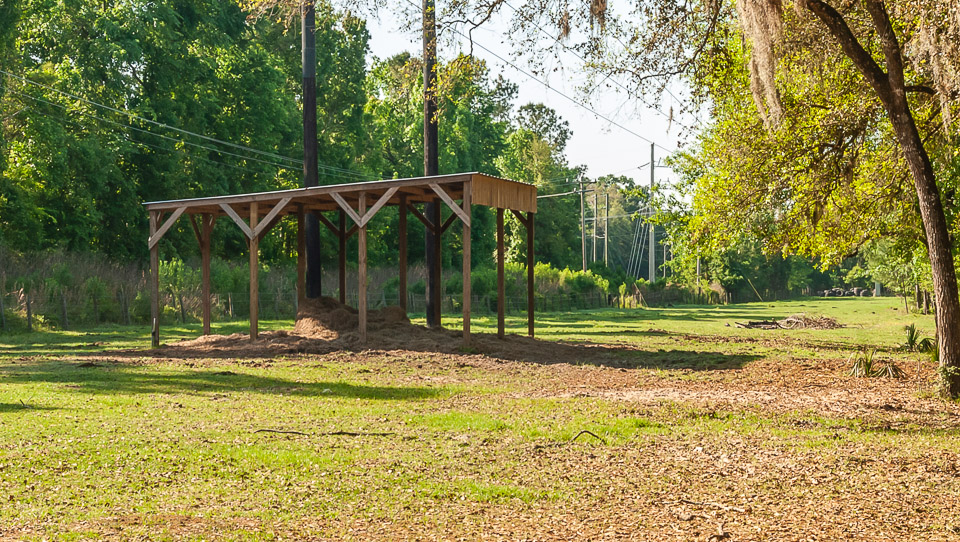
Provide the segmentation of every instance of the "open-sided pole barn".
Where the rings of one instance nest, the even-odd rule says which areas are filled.
[[[408,211],[421,221],[428,230],[443,233],[458,219],[463,225],[463,341],[468,345],[470,341],[471,205],[482,205],[497,209],[498,335],[503,338],[505,298],[504,275],[504,212],[510,210],[525,228],[527,236],[527,300],[528,334],[534,335],[534,218],[537,208],[536,188],[532,185],[476,173],[459,174],[323,186],[280,191],[145,203],[150,223],[148,243],[150,249],[152,334],[154,347],[159,346],[159,241],[182,215],[187,214],[201,250],[203,334],[210,334],[211,303],[210,280],[210,246],[214,223],[219,217],[228,216],[241,230],[248,240],[250,263],[250,338],[258,337],[258,263],[260,239],[285,215],[296,214],[298,221],[298,295],[303,297],[305,289],[305,260],[304,217],[311,212],[337,236],[339,243],[339,291],[341,303],[345,301],[346,273],[346,240],[355,233],[359,236],[358,291],[359,332],[362,340],[366,339],[367,309],[367,224],[380,210],[395,205],[399,212],[399,298],[401,307],[406,311],[407,290],[407,263],[406,228]],[[432,202],[445,205],[453,212],[444,222],[426,216],[416,206]],[[338,212],[336,223],[323,213]]]

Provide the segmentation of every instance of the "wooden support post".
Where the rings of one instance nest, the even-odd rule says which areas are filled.
[[[399,282],[398,295],[399,306],[405,313],[407,309],[407,204],[406,195],[401,195],[399,205]]]
[[[497,247],[497,333],[499,338],[504,338],[505,334],[505,294],[504,271],[504,209],[497,208],[496,217]]]
[[[297,219],[297,300],[298,308],[306,298],[306,218],[303,204],[298,204]]]
[[[527,303],[528,335],[534,337],[534,302],[535,298],[534,279],[535,264],[534,255],[534,213],[528,211],[526,228],[527,230]]]
[[[338,233],[339,243],[338,270],[339,276],[339,298],[341,304],[346,304],[346,243],[347,239],[346,226],[346,214],[342,209],[339,213],[339,235]]]
[[[433,252],[435,256],[433,260],[434,282],[432,291],[433,295],[433,301],[435,308],[435,324],[436,328],[442,328],[442,255],[441,251],[442,247],[442,233],[439,228],[442,221],[441,209],[442,211],[442,206],[439,199],[435,199],[434,202],[431,220],[435,228],[433,238]]]
[[[254,235],[249,240],[249,247],[250,285],[249,289],[250,297],[249,305],[250,339],[255,341],[258,337],[259,297],[258,272],[259,241],[258,237]],[[250,207],[250,218],[249,223],[251,231],[256,228],[258,220],[258,202],[251,202]]]
[[[359,331],[361,343],[365,343],[367,338],[367,228],[365,224],[359,228],[358,243],[358,258],[359,262],[358,277],[358,295]],[[366,193],[362,191],[359,195],[359,213],[361,216],[365,213],[366,207]]]
[[[211,332],[211,273],[210,269],[211,261],[211,240],[214,221],[214,216],[211,214],[203,214],[201,217],[201,256],[202,278],[202,322],[203,335],[209,335]]]
[[[470,346],[471,308],[471,236],[472,228],[470,222],[463,222],[462,236],[463,298],[462,303],[463,317],[463,338],[464,346]],[[462,202],[462,208],[467,218],[471,217],[472,183],[464,183]]]
[[[150,248],[151,288],[151,329],[152,347],[156,348],[160,346],[159,329],[160,310],[159,301],[159,246],[157,242]],[[159,212],[151,211],[149,221],[149,233],[151,239],[157,233],[157,228],[160,217]]]

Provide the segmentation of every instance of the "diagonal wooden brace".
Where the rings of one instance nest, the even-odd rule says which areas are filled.
[[[525,226],[525,228],[529,228],[529,218],[525,218],[521,212],[514,210],[511,209],[511,211],[516,218],[521,222],[521,224]]]
[[[199,245],[203,245],[202,240],[201,231],[195,219],[196,215],[194,214],[189,214],[188,216],[197,241]]]
[[[337,193],[332,193],[331,196],[336,200],[338,204],[351,218],[359,228],[365,227],[367,224],[383,206],[387,204],[394,194],[398,191],[398,187],[393,187],[385,191],[385,192],[370,209],[361,216],[350,207],[348,203]]]
[[[465,225],[470,226],[471,222],[470,216],[456,203],[442,187],[436,183],[430,183],[429,186],[465,224]]]
[[[341,195],[333,191],[330,195],[351,219],[358,225],[362,222],[362,218],[358,214],[344,199]]]
[[[248,225],[229,204],[221,203],[220,206],[223,211],[237,224],[249,240],[254,237],[253,232]]]
[[[421,222],[423,223],[426,229],[430,232],[434,232],[434,227],[432,221],[424,216],[416,207],[412,205],[408,205],[407,209]]]
[[[152,249],[172,226],[180,216],[185,211],[185,207],[178,207],[172,214],[154,234],[148,238],[148,248]]]
[[[289,196],[280,200],[262,220],[253,231],[253,236],[260,237],[271,227],[274,225],[274,220],[292,199]]]
[[[452,224],[458,218],[456,214],[451,214],[447,219],[442,225],[440,229],[442,235]]]
[[[320,212],[316,212],[315,215],[319,221],[325,225],[334,235],[339,236],[341,232],[338,227],[333,224],[329,219]]]
[[[360,227],[364,227],[383,206],[387,204],[394,194],[398,191],[398,187],[392,187],[386,191],[368,211],[363,215],[361,223],[357,225]]]

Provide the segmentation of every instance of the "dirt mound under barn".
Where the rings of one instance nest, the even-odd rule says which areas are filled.
[[[617,354],[634,348],[620,345],[573,344],[539,340],[522,335],[509,334],[501,340],[494,334],[473,332],[469,349],[464,349],[461,329],[432,329],[411,323],[405,312],[396,305],[368,311],[367,342],[362,342],[359,335],[357,310],[328,297],[301,302],[293,330],[266,331],[259,334],[258,340],[252,342],[247,334],[211,335],[167,344],[156,350],[156,354],[174,357],[270,357],[293,354],[322,354],[343,350],[376,350],[387,351],[396,350],[460,354],[477,353],[500,359],[530,361],[539,363],[578,362],[594,363],[616,359]],[[526,329],[517,329],[513,332],[522,332]]]

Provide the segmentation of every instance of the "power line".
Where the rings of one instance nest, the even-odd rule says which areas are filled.
[[[124,140],[130,143],[141,147],[154,149],[169,152],[175,152],[183,154],[192,159],[200,160],[214,164],[218,166],[224,166],[253,173],[253,174],[262,173],[248,168],[224,162],[220,162],[192,154],[182,149],[168,148],[133,139],[128,134],[121,134]],[[41,116],[59,121],[63,124],[66,119],[58,119],[45,114],[34,106],[24,105],[24,109],[29,109]],[[11,89],[6,89],[11,91],[17,93]]]
[[[12,73],[0,68],[0,73],[7,75],[29,84],[52,91],[83,102],[90,105],[115,112],[143,122],[219,144],[281,160],[302,164],[301,160],[221,140],[193,132],[160,122],[145,118],[128,111],[101,104],[85,98],[32,80]]]
[[[298,171],[298,168],[283,164],[242,155],[196,143],[168,136],[126,124],[114,121],[86,111],[76,110],[76,112],[113,125],[174,142],[192,146],[209,151],[242,159],[261,163],[283,169]],[[325,171],[325,175],[331,177],[352,182],[371,179],[371,177],[361,173],[328,166],[320,164],[319,168]],[[72,112],[69,108],[63,105],[19,91],[8,86],[0,86],[0,88],[4,88],[18,95],[62,109],[68,112]],[[168,149],[186,154],[195,158],[200,158],[181,149]],[[214,163],[236,167],[225,163],[207,160]],[[247,168],[239,167],[248,171],[254,171]],[[154,147],[166,150],[162,147]]]
[[[200,148],[206,150],[223,154],[243,159],[262,163],[280,168],[296,170],[296,168],[286,165],[237,154],[192,142],[182,140],[125,124],[101,117],[92,113],[80,110],[76,110],[80,113],[110,124],[154,136],[159,138]],[[54,106],[69,112],[71,111],[68,107],[54,102],[25,93],[9,87],[4,87],[8,90],[21,96],[25,97]]]
[[[212,151],[237,157],[247,160],[251,160],[291,170],[300,170],[304,161],[238,144],[211,137],[139,116],[129,111],[116,108],[96,102],[82,97],[32,80],[0,69],[0,73],[5,74],[21,81],[80,101],[92,106],[101,108],[124,115],[137,120],[173,131],[237,149],[272,158],[276,160],[285,160],[298,166],[295,167],[244,156],[155,133],[128,125],[104,119],[88,113],[82,112],[102,120],[159,137]],[[320,163],[318,167],[328,172],[326,176],[343,179],[347,178],[333,174],[340,173],[356,177],[356,180],[369,180],[375,177],[350,170]],[[52,105],[63,107],[58,104],[46,101]],[[35,97],[26,94],[29,98],[40,99]]]

